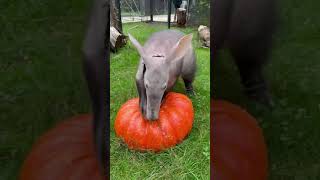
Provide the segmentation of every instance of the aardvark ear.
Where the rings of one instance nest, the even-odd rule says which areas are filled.
[[[188,34],[188,35],[183,36],[175,45],[171,51],[168,56],[167,61],[172,62],[176,60],[180,59],[189,51],[192,44],[191,45],[193,35],[192,34]]]
[[[129,33],[128,36],[129,34],[129,38],[132,43],[138,51],[141,57],[145,57],[145,53],[143,48],[139,42]]]

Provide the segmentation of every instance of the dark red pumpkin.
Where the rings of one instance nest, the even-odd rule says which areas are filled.
[[[166,95],[160,108],[159,119],[152,121],[143,118],[139,106],[139,99],[135,98],[128,101],[120,108],[116,117],[115,124],[115,131],[118,136],[123,139],[125,143],[129,146],[129,148],[143,151],[147,150],[160,151],[174,146],[185,138],[192,129],[194,114],[191,100],[185,95],[178,93],[171,92]]]
[[[78,115],[61,122],[54,128],[43,134],[33,146],[31,151],[28,155],[24,162],[21,170],[19,179],[22,180],[103,180],[102,176],[99,174],[97,161],[94,150],[92,134],[92,116],[86,114],[82,115]]]
[[[261,128],[258,125],[256,120],[248,113],[239,107],[225,101],[211,101],[211,114],[213,114],[211,121],[211,136],[213,136],[213,142],[211,142],[211,172],[214,180],[267,180],[267,169],[268,165],[267,160],[267,151],[266,146]]]

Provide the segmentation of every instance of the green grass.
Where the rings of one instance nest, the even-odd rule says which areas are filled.
[[[34,141],[43,133],[50,128],[57,122],[74,114],[90,112],[90,104],[86,85],[82,71],[81,46],[84,33],[88,3],[87,1],[62,1],[58,3],[52,0],[43,1],[37,0],[18,1],[13,0],[11,1],[0,1],[0,120],[0,180],[15,180],[17,176],[23,160],[30,149]]]
[[[270,180],[313,180],[320,179],[320,155],[319,151],[320,147],[320,133],[319,129],[320,125],[320,64],[319,60],[320,56],[320,16],[316,7],[319,7],[320,3],[313,1],[284,0],[280,2],[280,16],[278,32],[274,35],[275,41],[274,50],[270,59],[270,63],[266,68],[266,72],[276,104],[275,108],[272,112],[250,103],[241,92],[241,88],[238,72],[228,53],[224,52],[214,68],[216,93],[217,97],[229,100],[244,107],[256,117],[264,131],[269,153]]]
[[[127,146],[116,136],[113,128],[111,131],[111,163],[111,179],[209,179],[210,172],[209,167],[209,130],[209,107],[210,67],[210,54],[209,49],[200,48],[198,40],[196,28],[180,29],[186,33],[193,33],[194,37],[193,44],[196,51],[198,69],[194,84],[196,96],[191,97],[195,111],[195,115],[193,128],[190,134],[182,143],[175,147],[157,154],[153,153],[144,153],[128,150]],[[121,105],[130,99],[138,96],[135,83],[135,76],[139,59],[138,53],[131,43],[127,43],[129,44],[111,57],[110,75],[111,91],[110,101],[111,103],[111,127],[114,126],[114,120],[117,112]],[[136,24],[124,24],[124,30],[125,34],[130,33],[140,42],[143,44],[153,32],[159,31],[162,29],[166,29],[166,25],[140,23]],[[174,89],[175,92],[185,93],[183,82],[181,78]]]

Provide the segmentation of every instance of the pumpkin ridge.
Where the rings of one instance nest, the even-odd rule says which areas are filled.
[[[133,113],[134,113],[131,117],[133,118],[131,119],[127,118],[129,119],[128,122],[128,127],[127,125],[125,129],[124,127],[123,134],[120,136],[125,139],[126,139],[126,137],[131,137],[127,135],[129,135],[134,132],[134,128],[133,129],[134,124],[133,124],[135,119],[139,117],[139,113],[141,112],[134,111]],[[128,139],[127,139],[130,143],[132,146],[132,140],[130,138]],[[131,132],[132,130],[133,132]]]
[[[131,132],[129,132],[129,128],[130,130],[131,126],[135,125],[134,123],[140,123],[141,128],[143,128],[143,120],[141,120],[141,117],[142,115],[140,111],[136,111],[134,115],[132,115],[132,118],[129,123],[131,124],[128,125],[127,134],[124,136],[128,137],[129,136],[130,138],[130,134],[128,133],[131,133],[131,136],[136,137],[138,136],[142,138],[143,137],[142,133],[137,132],[140,130],[135,126],[134,129],[133,127]],[[141,139],[136,142],[135,141],[130,139],[131,140],[129,140],[132,147],[136,147],[140,145],[142,140]]]
[[[172,125],[170,120],[166,119],[165,119],[169,126],[172,130],[172,133],[174,133],[170,135],[174,137],[172,138],[177,139],[173,141],[175,141],[176,144],[177,142],[178,136],[176,134],[175,129]],[[167,117],[169,117],[168,113],[169,114],[170,113],[166,112]]]
[[[183,124],[182,120],[178,117],[184,117],[183,113],[182,113],[179,111],[170,111],[168,112],[171,118],[170,117],[171,121],[170,122],[174,124],[176,132],[177,142],[179,142],[183,139],[185,135],[183,135],[183,134],[179,132],[186,129],[182,128],[184,127],[181,127]],[[173,107],[172,107],[172,109],[177,109]],[[176,118],[173,118],[174,117]]]
[[[116,120],[115,124],[116,128],[115,129],[117,134],[122,135],[126,135],[123,133],[127,132],[127,128],[128,130],[128,126],[126,126],[126,125],[131,123],[131,119],[127,117],[129,116],[130,117],[130,113],[136,113],[136,111],[137,110],[133,109],[129,111],[125,111],[123,114],[119,113],[118,114],[116,118]],[[126,127],[127,127],[126,129],[125,127]]]
[[[163,126],[163,121],[159,121],[158,126],[160,128],[160,132],[162,132],[162,145],[163,147],[161,148],[167,148],[165,147],[169,146],[167,139],[168,136],[166,131],[163,129],[162,124]],[[164,112],[165,113],[164,111],[162,114],[162,116]]]

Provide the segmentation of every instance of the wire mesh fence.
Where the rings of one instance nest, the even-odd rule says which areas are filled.
[[[176,21],[175,13],[177,8],[182,8],[186,9],[187,16],[187,20],[188,24],[199,24],[204,23],[208,24],[209,20],[210,10],[209,6],[210,2],[209,0],[120,0],[121,14],[122,23],[150,21],[151,20],[157,22],[168,22],[169,7],[169,3],[171,3],[171,9],[170,18],[172,23]]]

